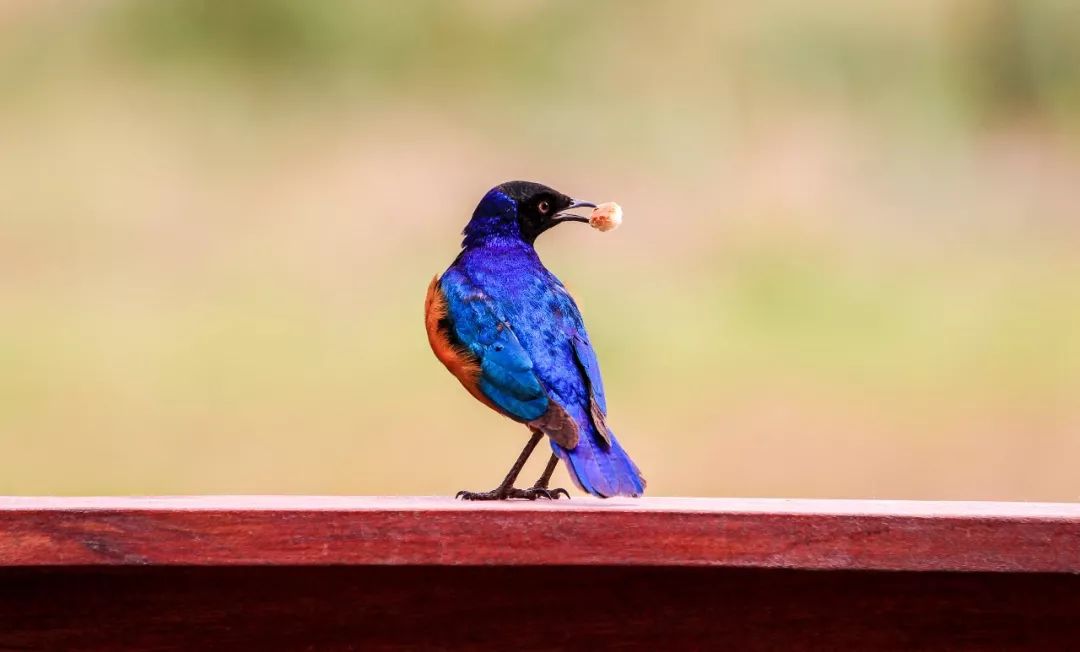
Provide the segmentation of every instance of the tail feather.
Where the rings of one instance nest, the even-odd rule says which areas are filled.
[[[568,450],[551,441],[551,445],[555,453],[564,461],[574,483],[585,492],[600,497],[628,496],[633,497],[642,496],[646,483],[638,468],[615,438],[611,436],[611,446],[608,447],[598,442],[592,428],[587,428],[581,435],[575,448]]]

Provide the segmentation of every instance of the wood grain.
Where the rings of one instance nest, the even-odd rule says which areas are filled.
[[[229,496],[158,498],[0,498],[0,650],[84,651],[477,649],[496,650],[643,649],[834,650],[980,650],[1071,649],[1080,638],[1080,507],[1071,504],[673,499],[476,504],[437,498],[381,498]]]
[[[1080,505],[1039,503],[948,503],[889,501],[666,499],[603,501],[578,498],[556,502],[479,504],[434,498],[246,497],[136,498],[10,498],[0,499],[0,566],[295,565],[706,566],[737,568],[999,572],[1080,572]]]

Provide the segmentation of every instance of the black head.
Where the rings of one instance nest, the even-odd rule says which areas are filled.
[[[509,181],[494,188],[486,194],[477,207],[472,219],[465,229],[466,245],[471,240],[478,240],[490,235],[515,236],[530,244],[543,232],[562,222],[570,221],[589,222],[586,217],[565,212],[580,207],[596,207],[593,203],[576,200],[549,187],[539,183],[524,181]]]

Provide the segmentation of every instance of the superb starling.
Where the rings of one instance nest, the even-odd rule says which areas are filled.
[[[468,500],[491,500],[569,496],[565,489],[548,489],[551,475],[561,458],[576,486],[598,497],[641,496],[646,482],[605,421],[607,410],[599,364],[576,304],[562,283],[541,263],[533,244],[540,234],[562,222],[589,222],[589,218],[566,211],[596,205],[574,199],[537,182],[511,181],[495,187],[482,198],[463,232],[462,250],[443,275],[432,280],[425,301],[425,327],[435,355],[475,398],[501,414],[528,426],[532,433],[528,443],[500,485],[489,492],[459,492],[456,497]],[[549,436],[553,454],[537,483],[526,490],[513,487],[519,472],[543,435]]]

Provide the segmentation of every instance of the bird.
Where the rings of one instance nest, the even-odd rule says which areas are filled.
[[[590,223],[588,218],[569,211],[597,206],[590,202],[576,200],[539,182],[511,181],[495,186],[482,197],[464,229],[460,252],[443,274],[433,277],[425,298],[425,328],[434,354],[474,398],[503,416],[526,425],[531,433],[526,445],[501,483],[490,491],[459,491],[456,498],[474,501],[571,497],[565,488],[549,489],[551,475],[562,460],[573,482],[581,490],[598,498],[642,496],[646,481],[607,424],[607,405],[598,360],[578,307],[562,282],[543,265],[534,247],[537,236],[566,221]],[[523,489],[513,486],[522,468],[544,435],[548,438],[553,453],[536,484]]]

